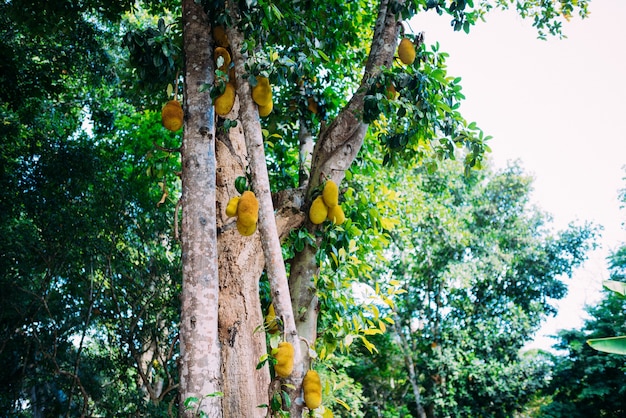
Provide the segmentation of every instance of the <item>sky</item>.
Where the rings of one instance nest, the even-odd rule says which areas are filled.
[[[492,152],[490,156],[496,167],[505,167],[508,161],[519,160],[524,170],[534,178],[532,202],[552,216],[555,231],[563,229],[571,222],[582,223],[588,221],[603,227],[599,241],[601,248],[589,254],[589,258],[581,268],[577,269],[572,279],[564,279],[569,287],[568,296],[557,303],[559,315],[548,319],[527,348],[549,349],[556,341],[549,337],[559,330],[581,327],[586,316],[584,306],[598,301],[601,296],[602,281],[609,278],[606,257],[626,241],[626,232],[621,224],[626,220],[626,210],[620,210],[619,191],[626,188],[626,130],[626,25],[621,21],[626,14],[626,0],[594,0],[589,4],[590,16],[584,20],[577,16],[563,25],[566,39],[550,38],[546,41],[539,40],[535,29],[513,11],[492,11],[467,34],[451,30],[449,17],[430,12],[419,16],[409,23],[414,32],[424,31],[426,45],[439,42],[441,50],[449,53],[448,74],[460,77],[466,99],[461,106],[461,112],[468,121],[475,121],[486,134],[494,137],[489,143]]]

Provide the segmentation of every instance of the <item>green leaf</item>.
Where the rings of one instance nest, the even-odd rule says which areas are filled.
[[[323,58],[325,61],[330,62],[330,59],[322,50],[318,49],[317,51],[321,58]]]
[[[240,176],[236,178],[235,183],[236,190],[241,194],[243,194],[247,189],[247,180],[245,176]]]
[[[626,283],[624,282],[617,281],[611,280],[606,280],[603,282],[603,286],[607,289],[617,293],[621,295],[622,296],[626,296]]]
[[[595,339],[591,339],[587,340],[587,344],[588,344],[593,348],[599,351],[617,354],[626,355],[626,336],[620,336],[616,337],[603,338]]]
[[[186,410],[187,410],[194,407],[193,406],[192,404],[195,404],[199,402],[199,398],[195,397],[189,397],[185,399],[184,404]]]

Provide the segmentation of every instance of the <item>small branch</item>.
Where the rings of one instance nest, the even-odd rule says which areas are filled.
[[[174,217],[174,239],[179,242],[182,240],[180,240],[179,229],[179,214],[181,203],[181,199],[179,199],[176,204],[175,208]]]
[[[154,147],[159,150],[170,153],[180,153],[181,151],[181,147],[174,148],[170,148],[162,146],[161,146],[154,141],[152,142]]]
[[[264,150],[263,141],[257,106],[252,99],[250,84],[244,81],[246,56],[241,51],[244,40],[243,35],[237,28],[239,18],[236,4],[232,0],[227,2],[227,9],[233,22],[232,26],[227,27],[227,35],[230,41],[237,79],[242,81],[237,83],[237,93],[240,103],[239,119],[242,123],[249,160],[253,188],[259,202],[259,229],[265,260],[266,271],[269,279],[272,296],[277,315],[283,317],[285,331],[294,346],[296,358],[300,369],[294,372],[294,376],[301,377],[301,355],[299,345],[297,341],[297,331],[290,296],[287,276],[277,229]]]

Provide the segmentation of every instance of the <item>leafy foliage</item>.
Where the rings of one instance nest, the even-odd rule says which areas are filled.
[[[165,85],[179,81],[182,55],[179,1],[54,1],[14,0],[0,3],[0,209],[0,280],[5,291],[0,296],[1,380],[0,408],[8,414],[85,415],[164,416],[176,406],[178,294],[180,287],[180,252],[172,228],[178,184],[180,137],[161,128],[156,111],[165,100]],[[364,113],[357,116],[374,127],[348,177],[341,202],[349,219],[340,227],[327,225],[315,235],[303,229],[293,232],[284,249],[289,255],[315,244],[321,271],[315,279],[321,302],[320,337],[314,347],[325,364],[327,406],[345,416],[359,416],[365,399],[346,390],[353,382],[344,372],[351,362],[339,361],[354,341],[369,353],[392,352],[395,364],[403,354],[385,332],[393,326],[406,327],[410,320],[391,317],[446,290],[449,306],[460,314],[435,333],[422,332],[416,353],[430,340],[458,342],[479,338],[492,326],[503,332],[491,345],[460,346],[419,366],[436,371],[471,349],[482,350],[467,370],[482,379],[478,391],[463,387],[463,396],[477,396],[508,374],[510,389],[499,406],[525,390],[515,382],[541,371],[531,363],[502,366],[497,359],[509,359],[519,342],[503,334],[509,327],[522,334],[537,325],[536,316],[550,309],[549,298],[561,297],[565,287],[543,274],[568,274],[575,262],[563,260],[564,253],[577,260],[583,256],[585,227],[534,247],[532,236],[513,237],[498,235],[504,225],[520,226],[521,220],[504,216],[517,204],[527,185],[504,181],[492,190],[478,187],[483,178],[473,172],[465,186],[434,172],[444,159],[464,158],[465,167],[481,167],[488,137],[459,114],[460,79],[446,74],[445,54],[435,46],[420,45],[418,61],[410,68],[397,65],[368,81]],[[305,178],[297,148],[304,132],[316,139],[358,90],[371,42],[378,1],[358,1],[298,2],[262,0],[239,2],[248,53],[247,80],[264,73],[275,87],[276,110],[263,122],[273,191],[301,186]],[[508,8],[513,2],[419,1],[392,3],[404,19],[430,9],[451,16],[453,29],[466,31],[492,7]],[[560,20],[575,12],[585,15],[587,1],[564,1],[560,7],[531,0],[514,5],[540,30],[560,34]],[[386,186],[398,182],[401,172],[380,171],[385,184],[370,181],[383,162],[392,167],[423,162],[430,177],[421,171],[414,198]],[[386,281],[385,261],[406,248],[412,247],[421,255],[409,263],[397,258],[394,273],[406,270],[432,282],[424,288],[406,278]],[[215,23],[229,24],[222,1],[203,1]],[[516,270],[486,284],[471,275],[477,272],[488,276],[510,261]],[[470,277],[464,287],[444,288],[454,272]],[[428,319],[445,319],[434,304],[417,313]],[[476,212],[445,212],[455,201],[476,208]],[[451,389],[442,394],[427,386],[433,403],[453,397]],[[387,406],[387,414],[409,414],[409,408],[396,402]],[[428,218],[416,210],[444,197]],[[395,102],[382,92],[392,82],[401,95]],[[484,317],[489,310],[500,312],[509,324]],[[430,274],[424,265],[437,258],[439,276]],[[511,262],[507,250],[518,246],[525,251]],[[485,241],[473,235],[483,233],[482,223],[490,226]],[[482,191],[467,202],[466,188]],[[400,399],[397,390],[384,387],[391,399]],[[477,260],[495,250],[483,267]],[[406,384],[397,367],[393,379]],[[474,298],[485,306],[473,312]],[[496,360],[485,361],[486,352]]]
[[[548,417],[568,415],[573,417],[594,416],[620,416],[626,414],[626,392],[624,388],[626,367],[623,355],[610,353],[620,352],[613,350],[597,350],[584,342],[591,339],[597,341],[606,341],[606,336],[626,335],[626,299],[621,292],[624,288],[623,273],[626,265],[625,250],[623,245],[609,257],[610,276],[603,300],[596,306],[587,307],[590,317],[580,330],[563,330],[555,337],[559,340],[554,346],[560,353],[553,357],[554,367],[550,385],[546,392],[552,397],[552,402],[541,409],[542,415]]]
[[[625,375],[626,370],[622,356],[618,354],[610,354],[597,351],[586,344],[584,340],[611,335],[625,335],[626,329],[623,318],[626,313],[626,300],[612,292],[607,293],[599,305],[587,308],[592,319],[587,320],[581,330],[564,330],[558,333],[558,341],[554,347],[563,355],[555,355],[553,359],[554,365],[551,381],[547,392],[552,398],[552,403],[542,408],[542,416],[550,417],[565,416],[579,417],[594,416],[621,416],[626,412]]]
[[[373,382],[369,374],[358,379],[375,404],[398,408],[389,399],[406,399],[399,393],[414,392],[410,383],[418,385],[427,415],[465,416],[469,415],[504,416],[522,408],[523,404],[543,385],[547,370],[545,360],[535,356],[520,357],[519,350],[532,335],[547,314],[554,312],[550,302],[565,296],[565,286],[560,279],[585,259],[585,252],[593,246],[594,228],[590,226],[575,226],[554,236],[544,227],[547,217],[528,205],[530,179],[515,165],[499,173],[483,170],[468,177],[459,176],[459,165],[446,164],[432,175],[422,168],[394,172],[394,182],[399,192],[394,214],[400,222],[391,231],[392,245],[384,251],[390,264],[380,264],[371,275],[375,283],[391,283],[405,292],[394,291],[392,336],[381,346],[377,337],[378,354],[373,357],[391,365],[381,366],[379,374],[384,381]],[[364,371],[378,366],[375,360],[362,359]],[[412,414],[418,415],[414,396],[409,408]],[[380,389],[383,384],[392,395]],[[391,380],[398,388],[389,387]]]

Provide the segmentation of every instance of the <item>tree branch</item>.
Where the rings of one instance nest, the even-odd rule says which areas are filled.
[[[251,96],[251,89],[249,83],[244,80],[246,56],[241,51],[244,41],[242,33],[236,28],[239,21],[237,8],[233,1],[228,1],[226,7],[234,24],[226,29],[231,46],[237,81],[237,93],[240,104],[239,120],[241,121],[248,153],[253,188],[259,202],[259,230],[265,258],[265,266],[270,284],[273,302],[278,316],[282,317],[284,322],[284,330],[288,340],[294,345],[296,363],[295,376],[302,376],[301,356],[285,267],[275,218],[263,144],[263,140],[257,107]]]
[[[362,145],[368,126],[362,122],[361,116],[363,112],[364,98],[370,83],[381,72],[383,67],[390,67],[393,61],[399,30],[399,17],[390,11],[390,0],[383,0],[380,4],[370,51],[360,86],[350,100],[338,115],[321,134],[315,147],[312,160],[311,175],[307,190],[307,197],[310,197],[312,190],[319,185],[323,177],[332,179],[338,184],[343,180],[345,171],[350,167]]]

